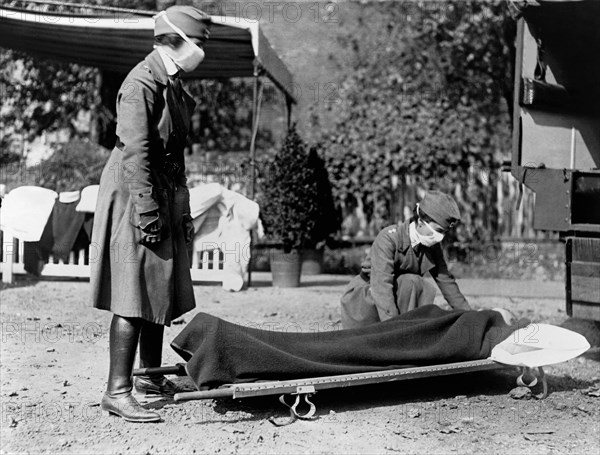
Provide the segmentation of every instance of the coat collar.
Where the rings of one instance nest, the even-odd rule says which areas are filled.
[[[155,48],[151,53],[146,56],[145,60],[148,67],[152,75],[155,80],[163,85],[167,85],[168,76],[167,75],[167,71],[161,57]]]
[[[400,240],[401,250],[400,250],[403,254],[407,252],[411,244],[409,230],[410,221],[408,221],[399,223],[399,228]]]

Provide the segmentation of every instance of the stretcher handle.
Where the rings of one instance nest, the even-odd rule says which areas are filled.
[[[198,391],[177,393],[174,396],[174,401],[179,401],[197,400],[206,399],[234,397],[234,392],[233,388],[222,388],[220,389],[215,389],[202,391]]]
[[[169,375],[186,376],[185,365],[181,363],[171,366],[159,367],[139,368],[133,370],[133,376],[150,375]]]

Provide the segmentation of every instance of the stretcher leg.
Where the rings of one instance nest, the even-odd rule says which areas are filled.
[[[542,383],[542,393],[535,395],[535,397],[539,399],[543,399],[547,397],[548,393],[548,389],[547,380],[545,373],[542,366],[535,368],[522,367],[521,372],[516,381],[518,386],[531,388],[538,384],[538,376]],[[536,375],[535,370],[538,370]],[[531,378],[530,380],[524,378]]]
[[[316,405],[308,399],[315,393],[314,387],[303,386],[298,388],[298,392],[291,395],[296,395],[296,399],[292,405],[289,405],[285,399],[286,395],[280,395],[279,401],[290,410],[290,417],[286,420],[282,421],[273,417],[268,420],[276,426],[284,426],[292,423],[298,419],[307,420],[313,420],[316,412]],[[301,401],[301,397],[309,407],[309,410],[304,414],[300,414],[297,409]]]

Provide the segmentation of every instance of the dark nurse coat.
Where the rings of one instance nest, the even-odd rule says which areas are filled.
[[[119,91],[117,99],[117,143],[102,173],[94,220],[90,250],[91,280],[91,300],[94,307],[110,311],[124,317],[137,317],[157,324],[170,325],[171,321],[195,307],[189,261],[182,223],[182,216],[190,211],[183,152],[190,123],[190,116],[195,104],[191,96],[172,85],[158,51],[154,50],[128,74]],[[140,245],[141,231],[138,226],[140,214],[159,210],[164,225],[163,232],[166,237],[157,244],[150,246]]]

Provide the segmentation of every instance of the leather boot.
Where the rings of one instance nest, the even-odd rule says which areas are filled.
[[[142,319],[132,318],[124,318],[114,314],[111,322],[109,343],[110,347],[110,365],[107,390],[101,401],[101,409],[121,417],[128,421],[135,422],[153,422],[160,421],[160,414],[147,410],[140,405],[131,394],[132,388],[132,371],[142,323]]]
[[[162,354],[164,326],[146,321],[144,321],[141,330],[139,345],[140,345],[140,368],[145,368],[160,367],[162,360]],[[136,392],[150,396],[159,396],[172,397],[183,390],[177,387],[174,383],[170,381],[163,375],[142,375],[134,377],[134,385]]]

